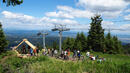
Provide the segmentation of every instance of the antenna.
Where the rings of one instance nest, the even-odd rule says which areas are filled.
[[[55,25],[55,28],[51,30],[54,31],[59,31],[59,51],[63,50],[62,49],[62,32],[65,31],[69,31],[71,29],[67,28],[66,29],[66,25],[58,24],[60,25]]]

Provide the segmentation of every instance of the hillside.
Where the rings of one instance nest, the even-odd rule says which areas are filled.
[[[130,58],[129,56],[121,55],[113,55],[97,53],[92,53],[95,55],[99,55],[101,57],[105,57],[106,59],[106,61],[102,62],[101,63],[96,61],[92,61],[88,59],[86,59],[82,61],[65,61],[58,59],[57,59],[50,57],[45,56],[35,57],[28,58],[24,59],[16,57],[14,52],[10,51],[1,55],[0,56],[0,73],[130,73]]]

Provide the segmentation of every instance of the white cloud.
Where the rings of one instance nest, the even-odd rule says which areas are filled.
[[[109,1],[103,0],[79,0],[78,4],[86,8],[86,9],[90,8],[88,9],[93,9],[94,11],[98,11],[96,10],[101,11],[119,11],[126,7],[127,3],[125,1],[121,0],[107,0]]]
[[[128,3],[123,0],[106,0],[108,1],[104,0],[79,0],[77,4],[78,5],[84,7],[85,9],[95,13],[99,13],[103,15],[108,18],[113,18],[119,16],[119,13],[120,15],[122,11],[127,7]]]
[[[119,27],[125,30],[130,30],[130,24],[123,24],[125,25],[122,25]]]
[[[63,24],[69,25],[73,25],[78,24],[78,22],[74,20],[64,19],[63,20],[59,19],[51,19],[47,17],[44,17],[40,20],[47,23],[58,24],[60,24],[65,25]]]
[[[47,11],[46,16],[53,17],[66,18],[89,18],[93,16],[95,14],[87,10],[74,9],[74,8],[67,6],[57,6],[58,12],[48,12]]]
[[[2,19],[2,23],[4,27],[4,28],[11,29],[23,29],[27,30],[36,29],[41,29],[43,26],[41,22],[40,22],[38,18],[31,16],[23,14],[10,12],[11,11],[3,11],[1,14],[3,15]]]
[[[16,21],[16,20],[20,22],[27,23],[32,23],[30,24],[37,22],[34,20],[38,20],[32,16],[22,14],[9,12],[10,11],[4,11],[3,10],[2,15],[4,15],[4,18]]]
[[[97,13],[102,15],[103,17],[108,18],[115,18],[121,16],[121,15],[124,10],[129,4],[129,3],[123,0],[107,0],[109,1],[103,0],[78,0],[77,5],[83,7],[83,9],[71,8],[73,7],[65,6],[59,6],[58,4],[57,9],[59,11],[55,12],[48,12],[47,11],[46,16],[51,17],[66,18],[72,18],[70,19],[75,18],[89,18],[93,16],[94,14],[98,14]]]
[[[130,9],[125,10],[126,13],[129,13],[130,11]]]
[[[126,35],[130,34],[130,30],[129,27],[130,29],[130,24],[124,24],[118,27],[115,28],[122,29],[120,32],[119,30],[114,32],[117,34],[117,33],[120,34],[128,34]]]
[[[12,18],[16,19],[19,18],[23,18],[28,20],[29,19],[34,19],[34,17],[22,14],[14,13],[7,11],[3,11],[2,14],[5,15],[6,18]]]
[[[130,3],[130,0],[123,0],[125,1]]]
[[[111,32],[115,34],[130,34],[130,30],[129,27],[130,29],[130,24],[126,24],[120,25],[116,24],[113,22],[107,21],[103,21],[102,24],[104,25],[102,25],[105,30],[108,31],[109,31],[109,28]]]
[[[45,13],[46,16],[41,18],[38,18],[31,16],[23,14],[15,13],[7,11],[3,11],[2,14],[4,15],[4,19],[1,21],[4,22],[6,25],[6,27],[13,27],[24,28],[31,29],[29,28],[38,29],[43,27],[43,25],[47,29],[53,28],[55,26],[52,24],[66,24],[67,26],[68,27],[73,29],[75,30],[79,29],[77,30],[89,29],[89,24],[84,25],[79,24],[76,20],[73,19],[78,18],[88,18],[92,17],[95,13],[98,13],[102,15],[102,17],[109,18],[114,18],[122,15],[123,12],[130,12],[130,9],[126,8],[129,10],[124,11],[125,9],[129,4],[128,1],[130,0],[107,0],[109,1],[103,0],[78,0],[78,1],[77,5],[83,8],[73,8],[69,6],[63,6],[59,5],[57,6],[57,10],[55,11]],[[107,21],[103,21],[102,23],[103,28],[108,29],[113,29],[112,32],[119,33],[130,33],[129,27],[130,29],[130,24],[126,24],[118,25],[113,22]],[[126,15],[128,16],[124,16],[125,20],[130,20],[130,15]],[[117,30],[119,29],[125,29],[125,31]],[[54,18],[49,18],[51,17],[56,17]],[[81,22],[83,21],[81,20],[80,20]]]
[[[54,22],[56,24],[64,24],[71,25],[78,24],[78,22],[74,20],[64,19],[60,20],[62,19],[52,19],[48,17],[38,18],[31,16],[23,14],[15,13],[7,11],[3,11],[2,14],[3,15],[2,22],[4,25],[4,27],[9,28],[15,28],[20,29],[18,28],[23,29],[42,29],[43,27],[47,27],[44,29],[49,29],[53,27],[54,25],[53,26]]]
[[[68,12],[72,12],[73,10],[73,8],[68,6],[62,6],[58,5],[57,8],[59,10],[67,11]]]
[[[53,28],[55,26],[52,24],[56,24],[59,25],[57,24],[68,25],[66,26],[72,30],[70,31],[86,31],[84,32],[88,31],[89,28],[90,30],[90,25],[88,24],[80,24],[76,21],[71,19],[56,19],[52,18],[54,19],[47,17],[37,18],[35,17],[23,14],[15,13],[7,11],[4,11],[2,12],[3,18],[1,18],[2,23],[4,27],[4,28],[15,29],[23,29],[27,30],[36,29],[44,29],[42,28],[49,30]],[[110,28],[112,31],[112,33],[121,34],[121,33],[125,34],[129,34],[130,32],[129,27],[130,29],[130,24],[125,24],[120,26],[115,24],[115,23],[108,21],[104,21],[102,22],[103,26],[102,24],[103,28],[104,28],[108,30]],[[120,30],[118,29],[123,29],[121,30]],[[123,30],[124,30],[125,31],[121,31]]]
[[[114,23],[110,21],[103,21],[102,23],[102,27],[108,29],[112,27],[113,25],[114,27]]]
[[[62,11],[58,11],[60,12],[50,12],[46,13],[46,16],[51,17],[52,17],[65,18],[75,18],[73,16],[69,14]]]
[[[111,18],[115,18],[121,16],[121,12],[123,11],[112,12],[104,11],[105,12],[100,12],[100,13],[103,17],[111,19]]]
[[[102,24],[103,29],[105,29],[105,32],[108,32],[110,29],[111,33],[118,34],[130,34],[130,30],[129,27],[130,29],[130,24],[127,24],[119,25],[113,22],[109,21],[103,21]],[[81,25],[75,25],[73,28],[72,26],[70,27],[72,30],[79,31],[83,31],[87,32],[88,30],[89,28],[90,30],[90,24],[85,24],[87,25],[83,24]]]
[[[129,27],[130,29],[130,24],[126,24],[120,25],[113,23],[115,22],[107,21],[103,21],[102,24],[102,26],[105,30],[107,32],[110,30],[112,33],[117,34],[130,34],[130,30]]]
[[[124,17],[125,20],[130,20],[130,14],[125,16]]]

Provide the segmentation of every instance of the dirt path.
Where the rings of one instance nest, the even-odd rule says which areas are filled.
[[[14,56],[16,55],[12,55],[8,56],[4,56],[0,61],[0,64],[4,63],[8,57],[9,59],[10,56]]]

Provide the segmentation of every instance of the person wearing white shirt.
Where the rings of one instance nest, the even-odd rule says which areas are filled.
[[[86,55],[88,58],[90,56],[90,52],[87,52]]]
[[[94,57],[93,55],[92,60],[95,60],[95,56]]]

